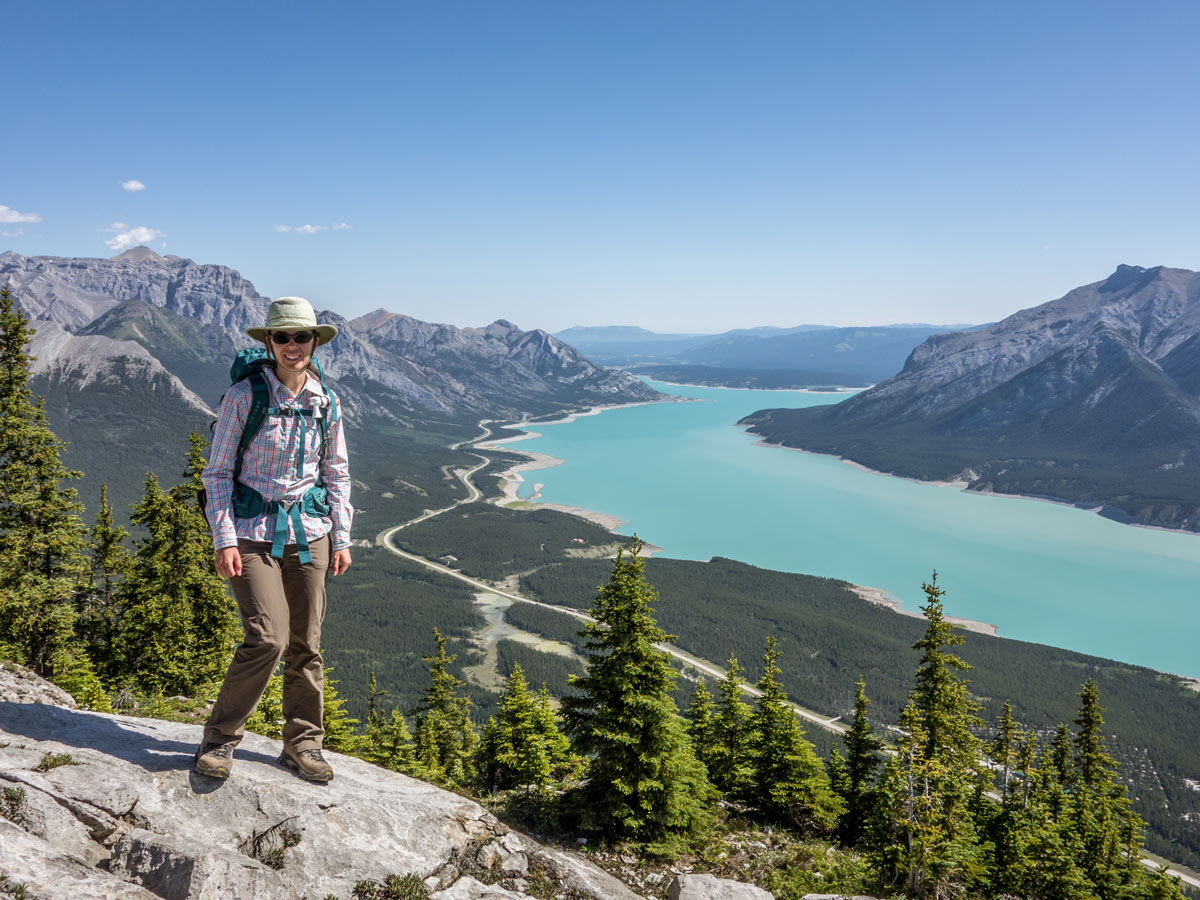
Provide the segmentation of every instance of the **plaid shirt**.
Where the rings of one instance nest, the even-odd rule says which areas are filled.
[[[297,477],[296,462],[302,430],[301,417],[266,415],[262,427],[244,452],[240,481],[255,490],[266,500],[300,500],[321,479],[327,490],[331,513],[329,518],[301,515],[309,543],[332,531],[332,550],[348,549],[352,515],[346,445],[340,415],[328,427],[328,446],[323,464],[320,455],[320,432],[314,421],[308,418],[303,430],[305,439],[301,475]],[[275,528],[275,513],[248,519],[235,519],[232,511],[233,473],[239,442],[251,404],[252,390],[248,379],[233,385],[223,399],[215,426],[210,459],[201,476],[207,492],[207,514],[216,550],[236,546],[239,538],[256,541],[271,541]],[[319,381],[310,373],[299,395],[294,395],[279,381],[271,367],[264,367],[273,407],[312,408],[314,398],[326,398]],[[296,544],[294,529],[289,520],[286,544]]]

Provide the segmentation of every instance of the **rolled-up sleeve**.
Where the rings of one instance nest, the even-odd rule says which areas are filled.
[[[340,414],[330,424],[328,434],[329,445],[322,462],[321,475],[327,490],[331,509],[332,543],[331,548],[336,551],[349,548],[353,510],[350,500],[351,483],[349,473],[347,451],[343,427],[343,419]]]
[[[236,462],[238,446],[248,412],[247,393],[242,384],[233,386],[222,401],[214,428],[212,447],[208,463],[201,474],[207,497],[206,514],[212,533],[215,550],[237,546],[238,540],[232,508],[233,480],[233,469]]]

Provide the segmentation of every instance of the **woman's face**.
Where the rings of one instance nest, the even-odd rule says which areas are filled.
[[[318,341],[315,332],[311,329],[287,330],[273,331],[268,334],[268,346],[276,361],[276,370],[295,373],[303,372],[309,364]],[[286,335],[308,337],[308,342],[300,343],[293,339],[281,344],[276,339]]]

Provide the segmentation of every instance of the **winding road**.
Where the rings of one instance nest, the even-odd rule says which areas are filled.
[[[494,594],[516,602],[541,607],[586,622],[594,621],[589,615],[579,610],[550,604],[507,591],[469,576],[446,565],[400,549],[394,542],[394,536],[400,531],[452,510],[463,504],[476,502],[484,495],[472,482],[472,476],[488,465],[489,459],[472,453],[482,461],[468,470],[453,470],[467,488],[467,496],[444,508],[426,511],[420,516],[381,532],[376,539],[376,544],[403,558],[465,583],[479,590]],[[658,648],[696,670],[718,679],[725,675],[724,669],[690,654],[670,644],[658,644]],[[822,716],[790,702],[796,714],[804,720],[836,734],[843,734],[848,728],[836,719]],[[478,437],[451,445],[451,449],[459,449],[466,445],[478,444],[491,436],[492,432],[485,422],[480,424],[484,432]],[[762,693],[750,685],[743,685],[743,691],[754,698]]]

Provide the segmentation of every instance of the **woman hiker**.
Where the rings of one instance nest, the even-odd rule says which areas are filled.
[[[222,401],[215,426],[210,461],[201,476],[207,493],[206,514],[212,529],[217,573],[228,579],[241,614],[245,638],[234,654],[195,757],[194,771],[210,777],[228,778],[234,751],[280,657],[285,660],[282,708],[285,719],[280,763],[309,781],[328,782],[334,773],[322,755],[323,673],[320,640],[328,576],[344,573],[352,561],[349,550],[352,513],[346,446],[336,397],[325,388],[313,363],[314,348],[336,337],[336,327],[317,324],[312,306],[302,298],[282,297],[270,304],[265,327],[246,329],[246,334],[266,345],[266,357],[234,383]]]

